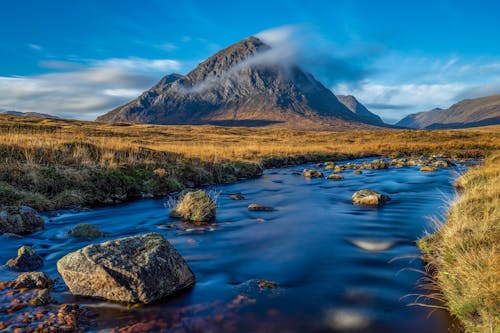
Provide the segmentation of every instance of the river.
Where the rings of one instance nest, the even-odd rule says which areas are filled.
[[[316,168],[313,164],[266,170],[262,177],[225,185],[212,186],[205,189],[218,196],[217,222],[211,227],[193,228],[168,217],[167,199],[146,199],[117,206],[81,211],[62,211],[45,214],[46,229],[20,239],[1,235],[0,261],[5,262],[15,255],[18,247],[24,244],[32,245],[45,259],[43,271],[57,278],[56,262],[64,255],[91,243],[68,237],[67,232],[77,223],[89,223],[99,227],[107,236],[100,241],[149,232],[161,232],[186,259],[198,280],[193,288],[170,299],[145,306],[129,307],[70,295],[60,277],[52,294],[59,301],[83,304],[96,308],[100,314],[96,321],[95,331],[107,331],[140,323],[161,322],[167,332],[370,332],[441,333],[450,332],[451,323],[445,311],[435,311],[431,316],[429,308],[408,305],[415,300],[414,293],[424,293],[416,287],[423,268],[415,242],[430,226],[429,216],[443,219],[448,203],[454,196],[453,182],[465,166],[442,168],[435,172],[423,173],[416,167],[364,170],[360,176],[349,171],[343,172],[344,180],[306,179],[302,174],[303,168]],[[388,195],[393,199],[381,207],[371,208],[356,206],[351,203],[351,194],[365,187]],[[270,212],[253,212],[246,208],[252,202],[276,208]],[[254,279],[265,279],[278,283],[278,288],[259,288]],[[16,274],[1,267],[2,280],[15,278]],[[240,192],[246,199],[235,201],[228,196]],[[148,326],[156,331],[161,326]]]

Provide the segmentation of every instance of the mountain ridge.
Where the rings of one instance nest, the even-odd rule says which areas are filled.
[[[455,128],[462,128],[500,124],[500,94],[470,99],[464,99],[454,104],[447,109],[434,108],[432,110],[408,115],[395,124],[398,126],[416,128],[436,129]]]

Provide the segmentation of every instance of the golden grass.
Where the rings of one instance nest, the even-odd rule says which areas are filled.
[[[500,151],[492,154],[481,166],[471,169],[457,181],[456,185],[463,191],[452,205],[447,217],[447,222],[434,234],[426,237],[419,241],[419,245],[428,264],[429,271],[434,285],[440,293],[436,296],[445,302],[450,312],[458,318],[464,326],[467,332],[500,332]]]
[[[500,126],[490,126],[487,130],[483,129],[427,131],[397,130],[343,132],[307,132],[278,129],[237,128],[206,126],[166,126],[135,124],[113,125],[91,122],[73,121],[58,119],[24,118],[0,115],[0,147],[1,157],[7,163],[20,160],[37,165],[59,163],[81,165],[96,165],[106,168],[113,168],[123,164],[141,164],[154,163],[156,159],[164,153],[173,154],[182,158],[194,158],[209,162],[217,162],[221,160],[261,161],[267,159],[313,155],[360,156],[371,154],[388,155],[435,154],[453,157],[481,157],[500,146]]]

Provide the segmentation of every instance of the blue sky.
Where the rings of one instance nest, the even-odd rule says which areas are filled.
[[[220,49],[251,35],[278,36],[283,46],[289,43],[299,47],[301,65],[337,94],[353,94],[372,110],[391,123],[407,114],[436,107],[447,107],[461,99],[500,93],[500,1],[369,1],[259,1],[113,1],[109,0],[93,1],[28,0],[2,2],[0,14],[0,109],[43,112],[76,119],[91,119],[137,96],[165,75],[174,72],[185,74],[198,63]]]

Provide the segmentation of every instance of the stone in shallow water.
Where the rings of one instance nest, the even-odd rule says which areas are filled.
[[[419,170],[422,172],[436,172],[437,170],[437,168],[436,167],[424,166]]]
[[[44,228],[44,220],[35,210],[27,206],[10,206],[2,207],[0,204],[0,234],[9,233],[24,235],[40,230]]]
[[[16,258],[8,260],[7,265],[9,268],[20,271],[30,271],[35,270],[39,268],[43,265],[43,258],[35,252],[35,250],[30,246],[21,246],[18,250],[18,254]]]
[[[216,210],[217,206],[214,200],[203,190],[196,191],[192,191],[179,196],[180,200],[170,213],[170,217],[182,218],[187,221],[197,224],[205,224],[214,221],[216,216]]]
[[[90,240],[102,237],[104,236],[104,233],[97,227],[86,223],[82,223],[77,225],[72,229],[68,232],[69,235],[76,238],[82,238],[80,239]]]
[[[363,189],[356,192],[352,195],[352,199],[353,203],[357,205],[370,206],[379,206],[392,199],[387,196],[375,191],[367,189]]]
[[[253,203],[248,206],[248,210],[253,211],[273,211],[274,209],[274,208],[267,206],[262,205],[254,203]]]
[[[119,302],[134,303],[148,303],[163,298],[194,284],[195,278],[193,273],[185,261],[170,243],[161,235],[157,233],[150,233],[140,236],[128,237],[102,243],[90,245],[67,255],[57,262],[57,268],[72,293],[77,295],[97,297]]]
[[[345,178],[341,175],[337,174],[332,174],[328,176],[327,179],[332,180],[342,180]]]
[[[303,173],[306,178],[321,178],[323,177],[323,173],[319,171],[308,169],[304,169]]]

